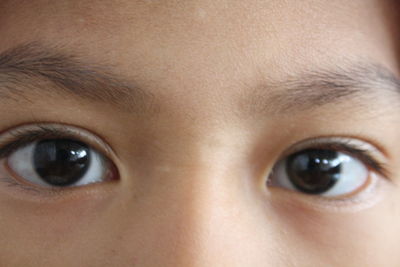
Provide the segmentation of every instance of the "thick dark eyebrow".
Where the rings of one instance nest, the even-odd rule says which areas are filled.
[[[66,52],[62,49],[50,48],[34,42],[17,46],[0,53],[0,98],[12,99],[17,100],[21,98],[28,99],[27,95],[37,93],[57,93],[68,94],[93,101],[112,104],[124,110],[134,111],[142,113],[157,109],[154,105],[154,96],[150,93],[143,90],[132,81],[128,81],[112,72],[106,66],[92,63],[87,60],[83,61],[82,57]]]
[[[156,97],[148,91],[142,89],[133,82],[117,75],[105,66],[96,64],[58,48],[50,48],[38,43],[30,43],[20,45],[0,53],[0,98],[19,100],[20,98],[28,99],[27,95],[37,93],[61,93],[93,101],[112,104],[121,109],[141,114],[159,111],[160,103],[156,101]],[[361,96],[379,94],[383,92],[395,92],[398,96],[400,92],[400,80],[387,69],[377,64],[367,63],[354,63],[339,67],[304,71],[296,75],[290,75],[282,81],[268,81],[252,90],[246,91],[240,102],[241,107],[239,112],[248,112],[252,117],[256,113],[279,114],[301,111],[347,100],[353,100]],[[50,82],[52,86],[43,83]]]

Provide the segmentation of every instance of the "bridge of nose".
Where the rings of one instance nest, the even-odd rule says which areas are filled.
[[[262,189],[257,185],[258,181],[250,173],[243,170],[243,164],[238,163],[244,159],[234,154],[232,150],[217,146],[202,152],[204,157],[192,164],[181,164],[180,167],[164,166],[156,178],[153,174],[133,195],[131,190],[125,190],[124,204],[125,209],[123,231],[123,241],[125,249],[129,248],[140,259],[152,266],[266,266],[260,263],[260,257],[255,257],[255,251],[265,250],[272,251],[270,246],[274,246],[272,224],[268,226],[267,217]],[[267,251],[261,258],[267,257]]]

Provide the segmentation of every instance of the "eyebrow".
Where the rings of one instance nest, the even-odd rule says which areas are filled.
[[[12,99],[17,101],[21,98],[27,99],[24,95],[36,93],[57,93],[66,94],[96,102],[112,104],[117,107],[129,111],[133,111],[141,113],[157,110],[157,108],[154,104],[154,96],[149,92],[143,90],[132,81],[118,76],[107,66],[93,63],[88,60],[82,60],[82,57],[54,48],[49,48],[35,42],[19,45],[0,53],[0,98]],[[49,83],[51,86],[42,82]]]
[[[400,97],[400,80],[389,70],[381,65],[374,63],[359,62],[357,63],[345,63],[341,66],[315,70],[305,70],[301,73],[289,75],[282,81],[271,80],[264,82],[253,91],[251,98],[241,103],[251,108],[251,113],[284,114],[291,114],[328,105],[336,104],[347,101],[353,101],[354,104],[368,103],[381,97]]]
[[[160,110],[160,104],[152,93],[141,88],[132,81],[118,75],[107,66],[91,63],[80,56],[69,53],[62,49],[52,48],[34,42],[17,46],[0,53],[0,98],[17,100],[21,98],[26,99],[26,95],[33,92],[44,93],[48,92],[66,94],[76,97],[102,103],[108,103],[124,110],[141,114],[147,114]],[[289,76],[283,81],[268,81],[257,87],[241,100],[242,111],[246,110],[252,113],[258,113],[279,114],[305,110],[359,97],[364,95],[384,92],[394,92],[400,96],[400,81],[392,72],[378,64],[364,63],[348,64],[349,67],[337,67],[329,69],[309,70],[299,74]],[[52,86],[44,86],[43,81],[50,82]]]

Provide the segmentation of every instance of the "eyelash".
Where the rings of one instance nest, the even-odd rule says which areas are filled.
[[[75,131],[70,130],[65,126],[59,126],[57,127],[49,125],[44,126],[34,126],[37,128],[31,129],[16,129],[9,132],[9,134],[12,136],[5,141],[0,141],[0,160],[9,156],[18,149],[25,146],[32,142],[38,141],[46,139],[64,138],[68,138],[81,141],[88,143],[94,147],[94,148],[98,148],[95,141],[94,143],[86,137],[86,138],[82,135]],[[107,155],[110,153],[106,150],[105,153]],[[104,151],[102,150],[100,149],[99,151]]]
[[[95,148],[98,148],[96,142],[92,142],[86,137],[82,136],[75,131],[69,129],[65,126],[59,126],[55,127],[50,125],[41,126],[37,125],[31,129],[18,129],[12,130],[8,133],[11,137],[4,141],[0,140],[0,159],[3,159],[9,156],[18,149],[32,142],[39,141],[44,139],[61,138],[69,138],[77,140],[82,140],[87,142]],[[360,146],[353,144],[351,139],[341,138],[323,138],[327,140],[322,142],[315,139],[310,141],[308,146],[302,149],[326,149],[345,153],[358,159],[370,169],[387,179],[390,176],[385,164],[376,159],[368,149],[364,149]],[[1,178],[0,181],[5,182],[10,186],[17,186],[22,189],[29,191],[43,191],[43,190],[30,187],[19,183],[11,179]],[[47,193],[58,193],[62,189],[45,189]],[[106,156],[111,155],[107,150],[103,148],[98,151],[103,151]],[[298,149],[295,151],[291,151],[290,153],[286,153],[286,156],[302,150]]]
[[[304,149],[319,149],[330,150],[340,152],[354,157],[359,160],[368,167],[368,169],[372,170],[387,179],[389,179],[389,172],[386,165],[375,157],[368,149],[364,149],[357,145],[352,143],[353,140],[346,138],[333,138],[336,140],[331,140],[328,138],[323,138],[327,140],[322,142],[316,140],[311,140],[308,146],[297,150],[287,154],[285,156],[298,152]]]
[[[44,139],[61,138],[82,139],[77,134],[67,129],[59,129],[59,127],[47,126],[36,126],[38,129],[22,130],[17,129],[10,132],[12,139],[2,143],[0,140],[0,159],[5,158],[18,149],[32,142],[39,141]],[[369,151],[352,144],[350,140],[344,139],[340,141],[327,141],[322,143],[318,142],[311,142],[310,146],[307,149],[311,148],[316,149],[327,149],[349,154],[355,157],[375,171],[387,178],[388,174],[385,164],[374,158]]]
[[[17,150],[33,142],[48,139],[68,138],[86,143],[101,153],[106,157],[110,159],[112,154],[113,154],[107,144],[96,140],[96,136],[92,137],[88,134],[82,133],[86,130],[81,129],[81,132],[73,126],[57,125],[36,125],[32,126],[23,127],[11,130],[6,133],[7,137],[0,141],[0,160],[4,159],[8,157]],[[34,187],[20,182],[13,178],[5,177],[0,177],[0,182],[5,183],[8,187],[12,187],[39,196],[57,196],[68,191],[74,190],[76,188],[57,188],[53,187],[45,188]]]

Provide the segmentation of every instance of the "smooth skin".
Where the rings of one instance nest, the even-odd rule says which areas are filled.
[[[20,98],[0,100],[0,129],[2,133],[19,125],[42,123],[69,125],[86,130],[108,144],[112,151],[107,155],[119,171],[119,179],[65,190],[56,194],[22,189],[0,182],[0,266],[173,266],[178,267],[243,266],[400,266],[399,244],[400,240],[400,116],[397,93],[382,92],[378,82],[372,93],[325,105],[316,105],[296,111],[278,108],[278,102],[270,101],[262,108],[258,108],[268,96],[282,93],[290,89],[275,83],[306,72],[349,66],[366,62],[384,67],[396,76],[400,75],[400,49],[399,5],[397,1],[373,0],[241,0],[175,0],[21,1],[0,1],[0,53],[21,44],[33,42],[78,56],[83,61],[103,66],[116,75],[134,83],[154,99],[154,107],[146,110],[124,109],[117,105],[59,93],[28,90]],[[388,179],[378,175],[377,185],[348,199],[328,199],[278,187],[266,187],[268,174],[283,154],[297,143],[320,136],[331,137],[350,137],[370,143],[382,152],[382,160],[389,172]],[[105,148],[100,144],[96,149],[106,155]],[[10,176],[3,166],[0,171],[2,176]]]

